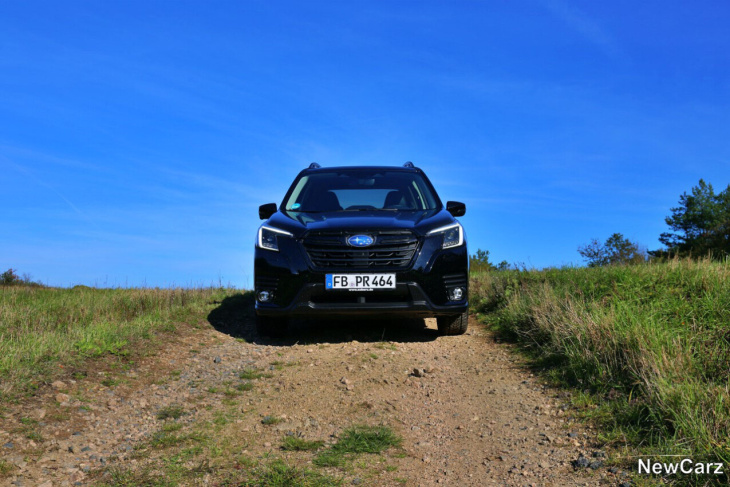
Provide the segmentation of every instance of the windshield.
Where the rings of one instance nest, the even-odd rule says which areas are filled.
[[[303,176],[296,184],[284,204],[284,208],[289,211],[312,212],[387,210],[408,210],[415,211],[435,209],[438,207],[437,199],[430,186],[419,173],[402,171],[376,170],[367,170],[359,169],[327,172],[318,172]]]

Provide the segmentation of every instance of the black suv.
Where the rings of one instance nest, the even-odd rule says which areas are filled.
[[[402,167],[339,167],[323,168],[314,162],[296,177],[279,207],[274,203],[259,206],[259,217],[267,221],[258,229],[254,264],[257,325],[260,333],[266,335],[282,335],[289,317],[375,315],[437,318],[439,333],[446,335],[464,334],[468,325],[468,278],[469,262],[463,226],[454,218],[465,214],[465,204],[451,201],[444,206],[424,172],[409,162]]]

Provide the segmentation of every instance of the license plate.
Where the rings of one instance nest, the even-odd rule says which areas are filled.
[[[395,289],[396,279],[394,274],[326,274],[326,289],[330,290],[335,289],[360,290],[391,289]]]

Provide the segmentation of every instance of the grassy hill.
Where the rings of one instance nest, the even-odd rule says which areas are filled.
[[[225,289],[98,289],[80,286],[69,289],[21,286],[0,286],[0,399],[12,400],[31,393],[36,388],[75,367],[85,360],[99,357],[122,356],[147,350],[161,333],[171,333],[182,323],[194,324],[230,292]]]
[[[610,443],[627,445],[634,453],[687,455],[695,461],[730,461],[730,262],[676,260],[660,264],[478,273],[472,276],[471,300],[474,310],[502,334],[523,344],[538,366],[558,382],[577,388],[581,392],[573,397],[576,405],[605,427],[604,439]]]

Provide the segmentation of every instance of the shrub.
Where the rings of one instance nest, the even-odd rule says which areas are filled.
[[[4,285],[11,285],[19,283],[20,279],[16,273],[14,269],[11,268],[1,274],[0,275],[0,282]]]
[[[23,277],[18,276],[17,271],[11,268],[6,271],[0,274],[0,285],[7,286],[19,285],[22,286],[32,286],[36,287],[44,286],[38,282],[34,282],[29,274],[23,274]]]

